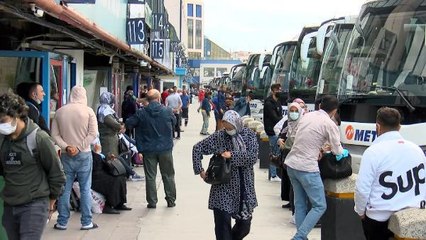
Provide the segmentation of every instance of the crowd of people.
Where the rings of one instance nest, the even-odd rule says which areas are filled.
[[[101,92],[98,109],[94,110],[87,106],[87,94],[84,87],[73,86],[68,103],[57,110],[49,129],[41,113],[40,105],[45,95],[42,86],[37,83],[22,83],[17,86],[16,93],[7,93],[0,95],[0,146],[1,156],[0,173],[5,179],[5,187],[2,193],[4,204],[3,224],[10,239],[40,239],[47,221],[57,209],[58,217],[54,229],[67,230],[70,213],[69,204],[75,182],[79,185],[81,230],[88,230],[100,227],[92,219],[92,199],[93,191],[103,195],[105,199],[104,214],[116,214],[133,209],[127,205],[127,180],[145,181],[147,208],[156,208],[158,203],[156,183],[157,169],[159,167],[164,186],[165,198],[168,209],[176,206],[176,188],[173,155],[174,142],[181,138],[182,126],[189,126],[189,108],[192,103],[193,89],[164,88],[162,93],[150,87],[143,88],[136,98],[131,85],[126,88],[121,107],[121,120],[115,110],[117,101],[111,92]],[[264,124],[269,140],[271,158],[280,156],[280,166],[271,165],[268,170],[268,180],[281,182],[281,198],[288,203],[281,206],[292,210],[297,231],[292,240],[305,240],[326,210],[327,206],[323,182],[318,164],[325,152],[332,152],[338,162],[349,154],[341,143],[339,129],[338,100],[332,96],[324,96],[319,103],[319,109],[309,112],[304,101],[297,97],[288,104],[288,113],[284,116],[280,99],[281,89],[280,84],[272,84],[271,95],[265,99],[264,112]],[[193,146],[192,156],[194,173],[206,181],[208,170],[203,168],[202,161],[203,155],[215,154],[231,163],[230,183],[212,184],[208,207],[213,211],[216,239],[225,240],[242,239],[249,234],[254,210],[258,205],[254,185],[254,166],[258,159],[259,147],[255,132],[243,126],[242,117],[250,114],[250,101],[254,98],[251,93],[236,100],[224,85],[217,90],[201,89],[197,91],[199,103],[195,107],[202,116],[203,122],[200,134],[207,136]],[[376,129],[378,137],[363,155],[355,190],[355,211],[360,217],[366,239],[387,239],[391,234],[387,227],[387,221],[392,213],[407,207],[419,207],[420,202],[426,198],[426,189],[424,167],[426,160],[424,153],[418,146],[404,139],[399,132],[401,119],[400,113],[395,108],[383,107],[377,111]],[[134,171],[133,165],[143,159],[144,178]],[[215,132],[208,133],[211,112],[216,120]],[[405,188],[403,177],[406,173],[408,182]],[[233,226],[231,219],[236,219]]]

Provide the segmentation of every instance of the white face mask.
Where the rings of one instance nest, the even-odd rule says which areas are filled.
[[[297,112],[290,112],[289,114],[289,118],[294,121],[298,119],[299,117],[299,113]]]
[[[236,129],[232,129],[234,130],[226,130],[226,133],[231,136],[235,135],[237,133]]]
[[[15,132],[17,127],[17,125],[16,123],[14,127],[12,124],[12,122],[7,122],[9,123],[4,123],[0,124],[0,134],[5,135],[9,135]]]

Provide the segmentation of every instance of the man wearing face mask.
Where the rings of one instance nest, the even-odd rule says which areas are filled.
[[[392,232],[388,229],[388,223],[390,216],[395,212],[407,208],[419,208],[421,201],[426,199],[426,187],[425,180],[426,176],[425,172],[426,158],[421,148],[416,144],[406,140],[403,137],[399,132],[400,126],[401,116],[397,109],[387,107],[383,107],[378,110],[376,120],[376,129],[378,137],[374,141],[371,146],[367,148],[362,157],[359,173],[357,179],[355,190],[355,212],[361,217],[365,237],[368,240],[383,240],[393,236]]]
[[[340,142],[340,135],[338,127],[331,119],[337,111],[338,105],[338,101],[336,97],[327,95],[322,98],[320,106],[320,110],[308,113],[303,116],[298,124],[294,142],[290,151],[286,158],[285,163],[287,167],[287,172],[292,184],[295,198],[295,216],[297,232],[292,239],[297,240],[306,240],[307,236],[326,210],[326,203],[323,183],[321,179],[318,164],[318,156],[323,145],[328,142],[334,155],[339,155],[343,153],[343,149]],[[312,208],[308,211],[308,200],[311,204]]]
[[[41,239],[44,227],[47,221],[55,211],[54,207],[56,200],[61,193],[65,182],[65,176],[56,151],[48,135],[43,131],[39,130],[37,125],[33,121],[27,117],[28,108],[23,99],[16,95],[11,93],[6,93],[0,96],[0,173],[4,178],[5,182],[5,186],[1,194],[4,204],[3,225],[7,233],[9,239]]]
[[[279,95],[281,92],[281,84],[272,84],[271,89],[272,94],[267,98],[265,99],[263,115],[264,125],[265,131],[268,136],[269,140],[270,150],[270,154],[275,155],[275,156],[279,155],[279,150],[277,145],[277,141],[278,137],[275,133],[273,128],[282,118],[282,106],[279,100]],[[280,181],[277,175],[277,169],[274,165],[270,164],[269,169],[269,176],[268,178],[272,181]]]
[[[41,114],[41,103],[44,99],[45,93],[41,84],[34,82],[23,82],[17,85],[16,91],[18,95],[22,97],[25,101],[29,108],[28,113],[28,117],[34,121],[40,128],[50,134],[50,131],[43,116]]]

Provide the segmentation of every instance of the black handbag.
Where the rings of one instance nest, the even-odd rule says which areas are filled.
[[[337,161],[336,156],[331,153],[327,153],[322,155],[322,157],[318,164],[319,164],[320,174],[323,179],[340,179],[348,177],[352,175],[351,158],[350,153],[347,157],[343,157],[341,160]]]
[[[210,159],[209,165],[206,171],[206,176],[204,180],[207,183],[215,185],[216,184],[226,184],[230,182],[231,176],[231,161],[232,160],[223,158],[220,154],[214,154]]]
[[[111,175],[115,176],[119,176],[126,175],[127,173],[125,168],[123,164],[118,158],[114,157],[112,158],[111,158],[106,161],[106,165],[108,166],[109,172]]]

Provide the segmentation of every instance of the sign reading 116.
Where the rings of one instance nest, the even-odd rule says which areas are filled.
[[[144,44],[146,41],[144,25],[145,23],[145,19],[143,18],[130,18],[132,19],[127,19],[126,31],[127,39],[128,44]]]

